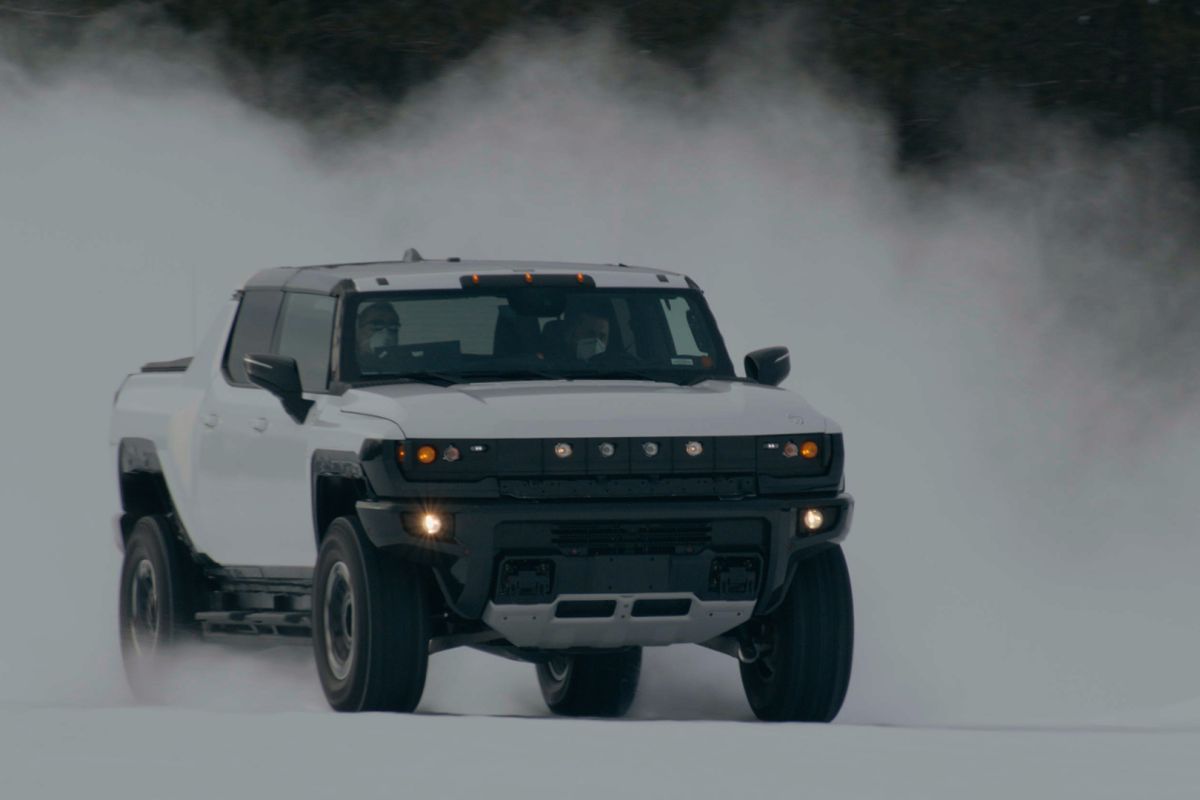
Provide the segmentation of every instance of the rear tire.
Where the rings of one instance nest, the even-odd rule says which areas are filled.
[[[831,722],[839,712],[845,697],[851,672],[853,643],[853,612],[851,586],[845,559],[840,547],[835,547],[799,563],[788,593],[779,608],[766,617],[751,621],[753,638],[764,643],[762,655],[754,662],[740,665],[742,681],[746,696],[756,716],[765,721]]]
[[[125,544],[119,599],[119,634],[126,679],[136,699],[143,703],[160,703],[166,698],[174,653],[180,645],[196,639],[195,608],[196,591],[193,566],[189,555],[175,533],[173,524],[167,517],[154,515],[138,519]]]
[[[537,673],[541,690],[547,706],[556,714],[568,716],[621,717],[628,711],[636,695],[642,659],[642,648],[631,648],[620,652],[589,655],[570,655],[552,656],[548,662],[537,664]]]
[[[326,699],[335,710],[412,712],[419,703],[425,685],[430,635],[428,589],[423,569],[374,548],[356,518],[343,516],[331,523],[321,545],[314,574],[313,591],[313,642],[317,667]]]

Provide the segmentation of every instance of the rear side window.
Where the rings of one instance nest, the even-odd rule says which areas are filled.
[[[287,293],[283,309],[277,351],[279,355],[292,357],[297,361],[303,389],[307,391],[323,391],[327,389],[334,315],[336,304],[335,297],[294,293]]]
[[[225,370],[231,381],[237,384],[250,384],[245,373],[243,358],[249,353],[270,353],[272,338],[282,298],[282,291],[245,291],[236,319],[226,355]]]

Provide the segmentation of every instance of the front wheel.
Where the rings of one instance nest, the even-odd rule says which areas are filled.
[[[756,716],[765,721],[830,722],[837,716],[845,697],[851,672],[853,641],[853,611],[850,579],[841,547],[835,547],[799,563],[788,593],[781,605],[769,615],[749,622],[760,653],[754,662],[741,664],[741,676],[746,696]]]
[[[626,713],[634,700],[639,680],[642,657],[641,648],[631,648],[620,652],[589,655],[553,655],[546,662],[536,664],[539,683],[545,702],[553,713],[568,716],[619,717]]]
[[[323,690],[330,705],[337,711],[383,711],[410,712],[417,707],[424,689],[428,655],[430,610],[424,572],[419,567],[392,557],[373,546],[355,517],[343,517],[332,522],[320,547],[313,583],[313,638],[315,658]]]

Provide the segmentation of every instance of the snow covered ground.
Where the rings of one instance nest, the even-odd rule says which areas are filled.
[[[780,797],[953,799],[1070,798],[1195,798],[1200,791],[1200,729],[1073,728],[1007,729],[778,725],[733,721],[603,721],[423,713],[412,716],[340,715],[321,710],[243,713],[175,708],[37,709],[0,706],[0,795],[9,798],[130,797],[134,798],[351,797],[513,798],[530,796],[611,799],[617,797],[695,798]]]

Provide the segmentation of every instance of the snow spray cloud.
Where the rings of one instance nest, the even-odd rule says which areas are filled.
[[[1067,127],[983,105],[973,117],[981,152],[970,168],[937,180],[896,174],[884,119],[837,88],[738,46],[728,48],[703,88],[594,31],[508,36],[411,98],[372,136],[319,147],[293,124],[264,117],[224,91],[202,47],[174,39],[170,56],[112,44],[86,47],[50,73],[0,69],[0,230],[5,286],[0,305],[4,362],[17,387],[6,392],[0,490],[10,529],[0,601],[30,614],[6,618],[0,687],[2,701],[125,702],[114,635],[118,560],[107,524],[117,505],[104,435],[111,392],[123,374],[144,360],[182,356],[232,288],[260,266],[394,257],[411,245],[430,255],[640,262],[689,273],[706,289],[735,356],[755,347],[783,343],[794,350],[791,386],[842,423],[847,433],[848,481],[860,504],[847,552],[856,588],[858,631],[855,673],[844,721],[904,723],[1009,723],[1088,720],[1194,698],[1200,639],[1194,626],[1197,501],[1195,324],[1194,232],[1187,225],[1188,190],[1173,175],[1170,147],[1158,142],[1106,147]],[[696,647],[649,653],[637,715],[746,717],[734,663]],[[532,671],[464,652],[435,656],[426,709],[530,714],[538,705]],[[289,659],[282,665],[310,707],[315,679]],[[468,704],[454,693],[463,685],[488,687]],[[248,671],[244,692],[262,685],[261,669]],[[223,697],[236,690],[227,669],[219,683]]]

